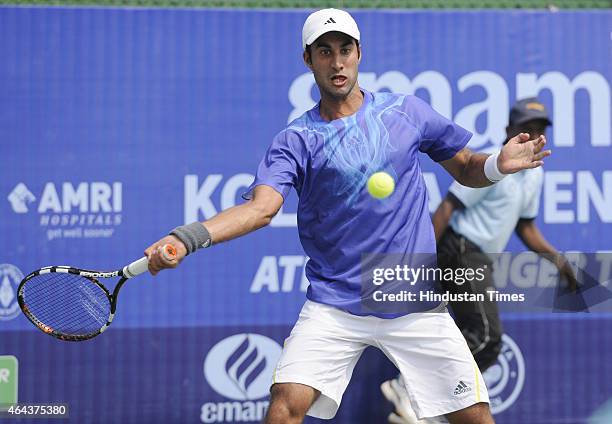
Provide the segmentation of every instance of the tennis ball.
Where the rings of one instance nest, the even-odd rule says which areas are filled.
[[[395,181],[388,173],[384,172],[376,172],[370,176],[367,182],[367,189],[370,195],[375,198],[379,199],[383,199],[387,197],[394,191],[395,185]]]

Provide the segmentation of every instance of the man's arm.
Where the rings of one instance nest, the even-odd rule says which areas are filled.
[[[487,178],[484,173],[484,165],[486,160],[489,155],[485,154],[476,153],[467,148],[463,148],[453,157],[440,163],[455,180],[464,186],[477,188],[484,187],[495,184]]]
[[[464,186],[477,188],[489,186],[495,182],[487,177],[485,173],[485,164],[489,156],[493,156],[497,171],[502,174],[511,174],[526,169],[536,168],[543,164],[542,159],[551,154],[551,150],[543,151],[546,141],[543,135],[531,141],[528,133],[520,133],[507,142],[497,156],[477,153],[465,148],[460,151],[453,157],[440,163],[454,179]]]
[[[254,188],[253,193],[253,198],[245,203],[226,209],[203,223],[208,230],[215,244],[227,241],[247,234],[268,225],[272,219],[278,212],[283,203],[283,196],[271,187],[266,185],[259,185]]]
[[[460,210],[465,208],[464,204],[454,195],[449,192],[437,208],[432,217],[432,222],[434,227],[436,243],[439,242],[447,227],[453,212],[455,209]]]
[[[264,184],[254,187],[252,199],[242,204],[226,209],[208,220],[202,223],[210,235],[211,240],[216,244],[242,236],[268,225],[279,210],[283,203],[283,197],[274,189]],[[168,235],[149,246],[144,253],[149,259],[149,270],[154,275],[164,268],[175,268],[187,254],[187,248],[180,239],[173,235]],[[161,252],[161,246],[171,243],[177,250],[177,257],[172,260],[166,259]]]
[[[534,219],[520,219],[515,229],[516,233],[525,245],[531,250],[537,253],[553,263],[558,269],[560,274],[567,282],[569,288],[573,291],[576,289],[577,283],[573,270],[567,261],[544,237],[536,225]]]

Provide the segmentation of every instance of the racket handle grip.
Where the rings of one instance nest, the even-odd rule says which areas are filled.
[[[132,278],[145,272],[148,270],[148,259],[146,256],[142,258],[131,263],[123,268],[123,275],[128,278]],[[171,260],[176,257],[176,249],[171,244],[167,244],[162,247],[162,254],[166,259]]]
[[[147,271],[148,269],[148,259],[145,255],[145,257],[131,263],[123,268],[123,275],[128,278],[134,277]]]

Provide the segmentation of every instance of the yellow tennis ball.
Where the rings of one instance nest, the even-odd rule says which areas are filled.
[[[370,176],[367,182],[367,189],[370,195],[375,198],[379,199],[383,199],[387,197],[394,191],[395,185],[395,181],[388,173],[384,172],[377,172]]]

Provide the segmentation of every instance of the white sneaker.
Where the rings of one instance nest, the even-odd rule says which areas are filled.
[[[388,417],[388,423],[391,424],[407,424],[420,423],[420,421],[416,421],[408,420],[402,417],[401,417],[394,412],[391,412]]]
[[[388,424],[448,424],[448,420],[443,416],[427,418],[419,420],[411,406],[401,375],[396,378],[382,383],[380,387],[385,398],[394,405],[395,411],[390,413],[388,417]]]
[[[410,405],[409,398],[403,385],[400,381],[400,377],[383,382],[380,387],[385,398],[394,405],[395,411],[390,414],[387,421],[391,424],[421,424],[425,421],[419,421]]]

